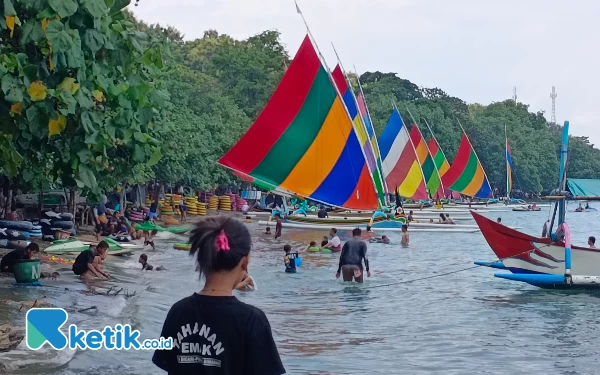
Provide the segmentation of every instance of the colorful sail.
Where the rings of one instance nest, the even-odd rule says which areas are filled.
[[[450,169],[450,165],[446,158],[435,137],[432,137],[429,143],[428,147],[438,170],[440,177],[444,178],[443,177],[448,170]]]
[[[454,161],[447,172],[442,177],[442,184],[449,189],[471,197],[484,198],[490,197],[491,193],[491,188],[484,170],[474,150],[473,149],[467,136],[464,133],[458,151]]]
[[[359,88],[359,92],[357,98],[358,108],[364,123],[367,130],[367,136],[369,137],[372,147],[374,151],[377,164],[380,175],[384,176],[383,175],[382,158],[381,159],[380,149],[373,125],[369,111],[360,81],[357,76],[357,80]],[[383,180],[384,186],[384,190],[389,193],[390,191],[384,179]]]
[[[513,165],[511,149],[507,138],[506,141],[506,151],[507,173],[507,197],[510,197],[510,193],[512,189],[512,173]]]
[[[389,189],[395,188],[400,195],[407,198],[420,199],[428,199],[428,197],[420,165],[408,132],[397,109],[395,107],[391,116],[383,132],[378,140],[381,154],[383,171],[386,182]]]
[[[255,179],[300,196],[331,205],[351,209],[377,209],[378,198],[357,137],[340,96],[336,92],[327,70],[323,67],[312,43],[307,35],[272,97],[254,123],[242,137],[219,161],[221,165],[250,176]]]
[[[354,128],[362,148],[363,152],[377,192],[380,206],[383,207],[386,205],[385,198],[385,191],[379,171],[374,151],[371,143],[367,134],[367,130],[358,109],[356,98],[350,86],[348,85],[346,77],[339,64],[333,69],[332,76],[338,90],[341,94],[349,115],[353,122]]]
[[[430,196],[440,198],[444,196],[442,186],[438,172],[438,171],[431,155],[428,147],[418,127],[415,122],[410,132],[410,136],[416,152],[418,160],[419,160],[424,178],[425,178],[427,190]]]

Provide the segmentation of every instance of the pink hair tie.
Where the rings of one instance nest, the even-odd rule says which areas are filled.
[[[216,239],[215,244],[218,250],[221,251],[229,251],[230,249],[229,242],[224,230],[221,230]]]

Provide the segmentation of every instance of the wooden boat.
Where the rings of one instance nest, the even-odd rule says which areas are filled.
[[[530,207],[532,208],[526,207],[515,207],[511,209],[513,210],[512,211],[526,212],[530,212],[541,211],[541,208],[539,207],[534,207],[536,208]]]
[[[463,226],[439,224],[432,224],[427,227],[414,227],[412,223],[410,227],[410,232],[450,232],[473,233],[479,232],[479,228],[476,226]],[[318,224],[300,224],[287,222],[283,222],[282,224],[284,228],[305,229],[328,229],[332,226],[325,226]],[[335,228],[339,230],[351,230],[358,227],[366,231],[367,225],[365,224],[350,225],[344,224],[346,225],[336,225]],[[397,227],[391,227],[387,228],[383,227],[376,228],[377,232],[384,231],[384,232],[391,231],[401,231],[401,228]],[[259,221],[258,224],[262,226],[273,226],[275,223],[268,221]]]
[[[496,273],[496,277],[528,283],[537,287],[566,289],[577,288],[600,288],[600,249],[595,249],[571,245],[570,228],[564,220],[565,216],[567,195],[563,193],[566,187],[566,164],[568,148],[568,136],[569,122],[565,121],[563,129],[560,164],[558,193],[550,197],[556,200],[554,213],[550,226],[544,225],[544,231],[547,236],[538,237],[529,235],[507,227],[474,212],[472,214],[484,237],[496,255],[500,260],[490,262],[478,261],[474,264],[510,271],[512,273]],[[552,233],[553,225],[557,217],[558,226],[556,232]]]

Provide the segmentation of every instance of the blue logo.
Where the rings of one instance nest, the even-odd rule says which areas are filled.
[[[66,322],[68,318],[68,313],[63,309],[57,308],[29,309],[26,315],[26,343],[28,348],[34,350],[39,350],[46,342],[55,349],[60,350],[64,349],[68,344],[67,337],[59,330]]]
[[[68,321],[68,314],[64,309],[56,308],[33,308],[26,313],[26,343],[28,348],[32,350],[39,350],[47,343],[56,350],[71,349],[84,349],[97,350],[103,348],[110,350],[171,350],[173,343],[172,338],[148,339],[140,342],[140,332],[131,328],[130,324],[119,324],[114,327],[107,326],[101,330],[79,330],[76,325],[71,324],[68,328],[68,337],[60,329]]]

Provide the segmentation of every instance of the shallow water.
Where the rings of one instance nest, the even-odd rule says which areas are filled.
[[[240,299],[263,309],[269,318],[287,373],[334,374],[408,373],[413,374],[512,374],[516,373],[587,374],[598,372],[600,341],[598,305],[600,293],[547,291],[530,286],[494,278],[492,268],[475,268],[427,280],[384,286],[399,281],[407,281],[472,267],[473,260],[494,260],[494,255],[480,233],[411,233],[411,246],[369,244],[369,257],[373,276],[363,285],[345,284],[335,279],[338,255],[306,254],[299,272],[293,275],[283,273],[282,248],[284,243],[301,246],[324,235],[321,231],[284,230],[283,242],[263,237],[261,229],[252,224],[251,229],[256,238],[250,269],[259,291],[237,294]],[[80,328],[101,328],[108,324],[129,323],[142,332],[143,338],[158,338],[167,311],[174,302],[201,289],[201,283],[194,272],[194,265],[187,252],[172,249],[172,243],[181,241],[180,236],[157,240],[158,251],[148,252],[150,264],[166,266],[167,271],[140,273],[136,257],[114,259],[110,267],[115,280],[95,283],[91,287],[126,286],[133,297],[86,296],[82,292],[90,287],[78,282],[66,272],[60,281],[48,282],[48,287],[18,288],[0,279],[0,297],[16,300],[35,300],[45,295],[47,301],[70,310],[69,323],[78,323]],[[57,356],[55,351],[30,352],[22,342],[18,350],[0,355],[0,363],[9,363],[16,368],[11,373],[36,374],[162,374],[151,362],[152,351],[63,351]],[[486,214],[494,218],[501,216],[506,225],[522,227],[528,233],[539,234],[549,208],[533,213],[507,212]],[[600,213],[568,213],[575,244],[584,245],[593,232]],[[24,320],[25,315],[13,306],[0,305],[0,323]],[[77,314],[75,310],[97,305],[98,312]],[[390,233],[390,237],[395,244],[399,244],[399,233]]]

